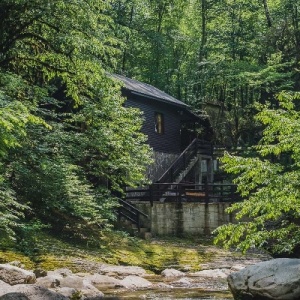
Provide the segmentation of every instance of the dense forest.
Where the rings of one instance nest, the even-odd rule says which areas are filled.
[[[255,145],[261,138],[263,127],[268,125],[265,117],[255,117],[261,105],[269,105],[270,109],[279,109],[277,94],[282,91],[299,91],[299,64],[300,56],[299,1],[283,0],[185,0],[79,0],[75,1],[51,0],[2,0],[0,4],[0,228],[2,237],[21,238],[27,230],[50,227],[57,231],[68,230],[79,234],[87,228],[104,228],[114,219],[113,208],[118,204],[112,193],[122,191],[123,187],[141,184],[144,180],[145,167],[151,162],[151,151],[145,142],[147,138],[139,132],[142,122],[140,112],[134,109],[124,108],[119,86],[108,74],[119,73],[152,84],[188,104],[196,111],[205,109],[210,116],[215,133],[214,143],[230,147]],[[275,175],[284,171],[277,169],[265,176]],[[275,133],[267,142],[276,143]],[[265,219],[252,230],[259,230]],[[258,185],[269,185],[256,179]],[[291,153],[286,142],[284,150]],[[245,248],[257,243],[250,241]],[[265,156],[271,154],[265,149]],[[280,218],[278,214],[270,218]],[[274,181],[273,188],[279,185]],[[283,108],[292,108],[286,104]]]

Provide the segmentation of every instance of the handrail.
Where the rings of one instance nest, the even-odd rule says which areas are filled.
[[[159,183],[172,183],[175,179],[180,173],[182,171],[187,167],[191,159],[196,156],[198,152],[202,154],[207,154],[211,156],[213,155],[213,148],[211,143],[195,138],[190,144],[179,156],[156,182]],[[201,151],[205,151],[205,153],[201,153]],[[209,149],[207,149],[207,146],[209,146]]]
[[[140,214],[148,218],[149,216],[138,209],[137,208],[126,201],[122,199],[118,198],[120,199],[118,199],[120,203],[129,207],[134,211],[139,212],[139,214]]]
[[[171,165],[166,171],[157,181],[157,183],[164,183],[169,182],[171,183],[173,181],[175,174],[174,170],[176,165],[180,165],[180,164],[182,161],[185,166],[186,162],[186,157],[185,157],[189,150],[192,150],[192,154],[196,154],[195,152],[197,151],[197,147],[195,147],[197,144],[198,140],[196,137],[192,142],[180,155]]]
[[[203,183],[199,184],[177,183],[172,184],[168,183],[154,183],[147,188],[135,189],[136,195],[132,196],[127,194],[127,199],[133,201],[137,200],[142,201],[149,201],[152,206],[155,201],[166,202],[180,202],[184,201],[193,202],[203,202],[207,203],[214,202],[232,202],[241,201],[242,199],[241,195],[237,191],[237,185],[228,183],[228,184]],[[132,189],[129,193],[133,191]]]
[[[138,209],[134,206],[130,204],[126,201],[122,199],[118,198],[119,203],[121,204],[119,208],[118,209],[118,219],[120,220],[121,215],[134,224],[136,224],[138,228],[138,231],[140,231],[140,215],[145,216],[143,217],[149,218],[147,214],[144,213]]]

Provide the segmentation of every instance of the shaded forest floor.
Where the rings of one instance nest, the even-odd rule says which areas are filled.
[[[89,264],[97,263],[138,266],[145,268],[149,272],[159,273],[166,268],[173,268],[183,271],[198,271],[204,269],[212,269],[226,267],[230,262],[251,264],[262,259],[266,259],[266,255],[255,253],[244,255],[238,252],[230,251],[226,251],[218,247],[214,246],[210,237],[171,238],[170,237],[160,238],[154,238],[150,240],[143,240],[131,237],[125,233],[112,231],[103,233],[92,240],[70,239],[54,236],[48,233],[36,233],[18,242],[17,244],[2,240],[0,247],[0,263],[16,261],[20,262],[26,269],[32,269],[41,268],[47,270],[66,267],[74,271],[84,271],[86,265],[87,270]]]

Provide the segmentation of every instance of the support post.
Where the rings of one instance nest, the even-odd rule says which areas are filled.
[[[199,185],[203,184],[202,183],[202,169],[201,164],[202,158],[200,154],[197,155],[198,158],[195,169],[195,183]],[[199,186],[199,190],[200,188],[202,186]]]
[[[209,183],[213,183],[214,181],[214,175],[213,164],[213,160],[214,159],[211,158],[207,159],[207,180]]]

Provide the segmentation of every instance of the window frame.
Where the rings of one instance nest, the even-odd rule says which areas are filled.
[[[165,133],[165,127],[164,114],[156,111],[155,113],[154,111],[154,121],[155,133],[159,134],[161,135]]]

